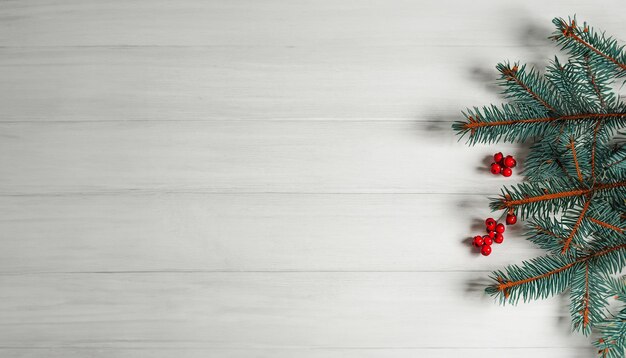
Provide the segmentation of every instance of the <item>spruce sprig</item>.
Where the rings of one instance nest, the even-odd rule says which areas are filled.
[[[626,281],[614,277],[626,268],[626,146],[623,138],[626,125],[626,107],[614,90],[615,82],[626,76],[626,53],[623,46],[603,32],[596,31],[586,23],[578,25],[575,18],[555,18],[556,31],[551,37],[570,57],[564,62],[555,57],[543,74],[522,64],[508,62],[497,65],[504,97],[510,102],[499,106],[476,107],[462,112],[466,120],[453,123],[453,129],[470,144],[483,143],[531,141],[532,145],[525,164],[525,182],[503,188],[500,196],[492,199],[491,209],[514,213],[527,221],[527,239],[547,251],[547,255],[509,266],[492,274],[493,283],[485,291],[506,304],[545,298],[569,290],[572,328],[587,335],[596,329],[602,337],[595,343],[602,357],[623,357],[626,352],[626,307],[614,315],[609,308],[609,302],[614,299],[626,304]]]

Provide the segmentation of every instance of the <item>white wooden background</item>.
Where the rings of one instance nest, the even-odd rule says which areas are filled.
[[[510,145],[465,147],[448,128],[463,107],[500,101],[492,84],[495,62],[509,58],[542,65],[557,51],[546,38],[552,30],[551,17],[575,14],[625,39],[624,2],[558,1],[355,1],[321,0],[151,1],[21,1],[0,1],[0,357],[585,357],[594,355],[586,338],[570,334],[566,299],[559,298],[512,307],[499,306],[481,292],[488,271],[540,253],[513,231],[488,259],[473,254],[464,241],[477,230],[477,222],[488,216],[487,195],[497,193],[500,184],[515,182],[488,175],[483,159],[497,150],[520,155],[520,149]]]

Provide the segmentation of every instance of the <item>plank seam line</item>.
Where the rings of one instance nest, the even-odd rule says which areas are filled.
[[[85,350],[91,349],[114,350],[147,350],[151,349],[170,350],[266,350],[508,350],[513,349],[517,350],[536,349],[584,349],[590,347],[580,346],[528,346],[496,347],[490,346],[480,347],[471,346],[465,347],[439,347],[435,346],[417,347],[405,346],[407,347],[345,347],[339,346],[317,347],[200,347],[164,347],[160,346],[150,347],[126,347],[94,346],[85,347],[77,346],[41,346],[37,347],[15,346],[0,346],[0,349],[7,350],[13,349],[22,350],[68,349]]]
[[[115,50],[138,49],[148,49],[152,48],[157,49],[222,49],[236,49],[261,48],[274,49],[278,48],[297,49],[304,49],[313,47],[317,48],[321,47],[330,49],[335,48],[394,48],[394,47],[406,49],[407,48],[554,48],[548,44],[522,44],[518,45],[505,43],[497,45],[492,43],[486,44],[452,44],[448,45],[436,44],[408,44],[366,45],[358,45],[352,44],[348,47],[343,44],[318,46],[320,45],[305,45],[307,46],[289,44],[277,45],[219,45],[215,44],[197,45],[174,45],[170,44],[164,45],[115,44],[89,45],[31,45],[27,46],[5,45],[0,45],[0,50],[37,50],[60,49],[102,49]]]
[[[490,273],[492,270],[475,270],[459,269],[457,270],[130,270],[108,271],[44,271],[22,272],[0,272],[0,276],[17,276],[40,275],[104,275],[109,274],[113,275],[124,274],[159,274],[163,273],[172,274],[201,274],[205,273],[212,274],[245,274],[252,273],[285,274],[308,274],[343,273],[362,273],[366,274],[373,273],[462,273]]]
[[[292,122],[301,123],[320,122],[343,123],[350,122],[354,123],[391,122],[435,123],[450,124],[456,122],[453,120],[423,120],[407,117],[406,118],[400,117],[386,118],[382,117],[360,118],[355,117],[353,118],[347,117],[343,118],[337,117],[312,117],[290,118],[258,118],[236,118],[214,119],[120,119],[78,120],[48,120],[42,119],[14,120],[0,120],[0,124],[7,124],[11,125],[22,124],[83,124],[130,123],[221,123],[244,122]],[[453,129],[450,129],[451,134]]]
[[[249,191],[209,191],[191,190],[187,191],[183,190],[144,190],[128,189],[128,190],[104,192],[67,192],[45,193],[19,193],[1,192],[0,197],[59,197],[90,196],[104,196],[127,195],[133,195],[137,196],[142,195],[176,194],[181,195],[185,194],[204,195],[321,195],[343,195],[347,196],[352,195],[358,196],[363,195],[381,196],[386,195],[422,195],[445,196],[481,196],[492,195],[492,193],[469,193],[461,192],[455,193],[443,192],[439,193],[435,192],[320,192],[297,192]]]

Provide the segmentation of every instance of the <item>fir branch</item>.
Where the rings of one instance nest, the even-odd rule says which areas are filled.
[[[590,112],[597,112],[597,107],[595,104],[595,99],[589,96],[587,87],[584,83],[588,80],[582,66],[576,61],[569,61],[563,65],[556,56],[547,69],[546,77],[555,89],[560,101],[560,110],[561,114],[574,114]]]
[[[467,120],[463,122],[455,122],[452,127],[462,137],[469,133],[468,140],[470,144],[481,142],[492,142],[500,140],[509,141],[522,141],[535,136],[543,136],[562,128],[556,127],[561,124],[576,125],[594,124],[598,121],[605,122],[615,122],[615,126],[620,127],[626,125],[626,112],[596,113],[585,113],[556,116],[545,116],[533,109],[512,105],[504,105],[500,108],[493,106],[480,109],[469,110],[465,115]]]
[[[500,81],[509,104],[469,109],[464,114],[465,120],[453,123],[453,127],[461,137],[467,135],[468,144],[534,140],[524,166],[525,182],[503,188],[500,196],[491,200],[491,210],[502,210],[528,220],[527,239],[549,253],[545,256],[538,257],[493,273],[494,283],[486,288],[486,292],[499,298],[502,302],[514,303],[551,296],[569,289],[572,327],[587,335],[601,323],[602,337],[597,343],[601,355],[608,357],[623,357],[626,352],[626,308],[615,316],[607,318],[608,297],[613,296],[626,303],[626,283],[611,276],[626,269],[626,107],[614,90],[613,84],[617,77],[626,76],[626,53],[616,40],[595,31],[585,23],[581,28],[574,20],[553,19],[558,31],[553,37],[571,56],[564,62],[555,57],[543,74],[524,65],[504,63],[497,66],[501,74]]]
[[[590,308],[589,310],[590,303],[589,296],[590,298],[589,281],[589,262],[585,260],[584,267],[585,265],[584,282],[584,292],[583,308],[581,313],[583,321],[583,327],[586,328],[589,324],[589,314]]]
[[[601,333],[602,337],[597,340],[594,344],[598,347],[598,354],[604,358],[623,358],[626,352],[626,308],[623,308],[617,315],[605,321],[601,328]]]
[[[583,56],[588,55],[593,56],[601,60],[605,63],[610,64],[622,71],[626,70],[626,59],[624,58],[623,47],[618,45],[616,41],[609,37],[607,38],[602,34],[597,34],[585,23],[582,30],[577,26],[575,18],[571,19],[567,22],[563,19],[557,18],[552,21],[557,26],[557,31],[552,38],[562,45],[562,48],[569,51],[573,56]]]
[[[541,78],[537,71],[531,70],[527,73],[524,65],[515,64],[512,68],[508,63],[503,64],[498,64],[496,67],[501,74],[502,85],[506,88],[504,93],[507,98],[512,98],[521,103],[532,106],[537,103],[540,105],[539,110],[557,112],[553,106],[547,102],[556,100],[548,98],[554,89],[550,87],[548,83]]]
[[[528,223],[529,232],[527,234],[528,240],[532,242],[541,248],[555,254],[560,254],[567,234],[564,227],[561,225],[555,219],[547,218],[538,218]]]
[[[550,180],[556,177],[561,177],[564,175],[567,179],[571,180],[573,179],[570,174],[561,161],[562,151],[559,147],[560,143],[554,143],[554,140],[549,138],[536,142],[530,149],[530,153],[526,159],[525,164],[525,174],[528,179],[535,181],[539,181]]]
[[[573,274],[571,283],[572,289],[570,293],[572,324],[573,328],[580,331],[585,335],[590,334],[593,328],[605,321],[607,312],[608,300],[611,294],[610,285],[612,278],[603,274],[601,269],[593,265],[589,259],[582,264],[581,268]]]
[[[534,227],[538,232],[561,240],[565,240],[566,238],[562,236],[558,235],[551,231],[541,226],[536,224]]]
[[[604,96],[597,82],[598,82],[597,78],[590,65],[589,60],[589,56],[584,56],[584,60],[583,65],[586,73],[593,88],[595,94],[599,102],[602,109],[606,111],[607,105],[604,99]]]
[[[566,239],[565,239],[561,253],[563,254],[567,252],[571,243],[579,228],[585,215],[587,212],[591,203],[591,198],[588,198],[578,216],[577,220]]]
[[[506,126],[510,125],[534,123],[545,123],[563,121],[588,121],[596,119],[599,120],[618,119],[622,119],[626,118],[626,113],[582,113],[584,114],[569,115],[554,117],[543,117],[519,119],[508,119],[492,121],[480,120],[477,115],[476,118],[468,117],[468,122],[463,125],[463,129],[471,130],[483,127]]]
[[[575,165],[576,172],[578,179],[578,181],[582,183],[583,181],[583,177],[581,172],[579,163],[577,157],[575,143],[573,136],[570,139],[570,146],[569,146],[571,150],[573,158],[573,161]]]
[[[529,261],[522,267],[513,265],[508,268],[506,273],[501,271],[494,272],[493,278],[497,282],[486,288],[486,293],[500,295],[504,299],[509,299],[514,294],[520,291],[514,291],[525,285],[556,276],[567,272],[576,266],[594,259],[600,258],[609,254],[626,249],[626,244],[622,243],[614,246],[605,247],[585,256],[578,258],[571,256],[563,256],[553,255],[541,257]],[[568,285],[568,280],[562,280],[557,283],[553,283],[548,289],[528,291],[523,291],[522,295],[527,298],[533,297],[534,298],[544,297],[561,291]],[[516,302],[519,296],[514,296],[512,301]],[[530,271],[533,274],[527,276]]]
[[[538,195],[534,195],[528,196],[524,194],[522,198],[516,199],[512,199],[510,191],[505,193],[502,197],[494,200],[491,205],[494,210],[511,209],[522,206],[539,202],[544,202],[574,197],[580,198],[598,192],[617,188],[626,187],[626,181],[618,181],[620,182],[606,183],[597,183],[590,187],[574,188],[554,192],[544,189],[544,194]],[[520,191],[525,191],[523,187]],[[520,187],[525,184],[519,184]]]
[[[609,175],[616,176],[626,171],[626,147],[619,147],[619,148],[609,153],[605,161],[608,162],[602,168],[605,173]]]
[[[626,157],[623,158],[618,160],[612,163],[609,163],[606,167],[606,169],[611,168],[611,167],[621,165],[626,162]]]
[[[592,217],[586,217],[592,222],[598,225],[603,227],[617,232],[621,234],[624,233],[625,229],[597,219]]]
[[[598,133],[602,124],[601,120],[597,120],[594,129],[593,134],[593,138],[591,146],[591,158],[590,162],[591,168],[591,174],[592,180],[596,181],[595,180],[595,160],[597,147]]]

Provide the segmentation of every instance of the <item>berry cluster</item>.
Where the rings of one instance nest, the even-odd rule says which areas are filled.
[[[502,243],[504,239],[503,233],[504,233],[506,228],[504,224],[495,222],[497,221],[492,218],[488,218],[485,222],[486,229],[487,235],[482,236],[478,235],[473,238],[472,245],[477,248],[479,248],[482,255],[487,256],[491,254],[492,250],[491,246],[494,242],[498,244]],[[510,212],[506,217],[506,221],[507,225],[513,225],[517,222],[517,218],[514,213]]]
[[[513,156],[509,155],[505,157],[500,151],[493,156],[494,161],[491,165],[490,170],[492,174],[496,175],[500,174],[506,177],[510,177],[512,174],[512,169],[517,165],[516,161]]]
[[[500,244],[503,242],[504,238],[503,234],[505,230],[505,226],[501,223],[497,223],[493,218],[488,218],[485,222],[486,226],[486,230],[488,234],[483,236],[475,236],[472,243],[474,247],[479,248],[482,255],[487,256],[491,254],[492,250],[491,246],[494,242]]]

